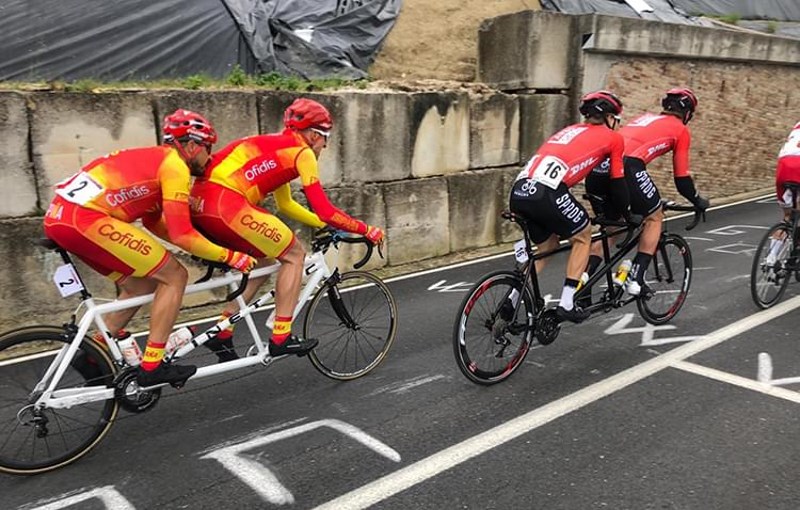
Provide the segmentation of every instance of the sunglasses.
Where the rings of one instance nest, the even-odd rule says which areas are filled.
[[[310,128],[310,130],[318,134],[323,137],[326,143],[327,143],[328,140],[330,136],[330,131],[326,131],[316,128]]]

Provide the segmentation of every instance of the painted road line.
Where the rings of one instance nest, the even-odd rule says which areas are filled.
[[[712,379],[738,386],[772,396],[800,403],[800,393],[775,386],[755,380],[707,367],[684,361],[678,361],[673,366],[674,368]]]
[[[318,510],[359,509],[366,508],[427,480],[441,473],[565,415],[612,394],[698,353],[722,343],[736,336],[800,307],[800,295],[773,307],[745,318],[650,360],[520,416],[492,429],[452,446],[317,507]]]

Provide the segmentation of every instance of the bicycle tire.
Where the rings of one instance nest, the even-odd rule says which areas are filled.
[[[30,394],[52,361],[52,356],[70,341],[63,328],[52,326],[35,326],[16,330],[0,336],[0,472],[21,475],[30,475],[47,472],[67,465],[81,458],[100,442],[113,423],[118,411],[118,402],[114,399],[77,405],[67,409],[43,409],[39,414],[40,425],[34,425]],[[59,389],[84,385],[88,382],[111,386],[116,368],[105,350],[89,338],[82,342],[79,350],[61,380]],[[76,362],[82,354],[94,360],[90,372],[85,365],[79,369]]]
[[[762,309],[766,309],[777,303],[784,295],[793,271],[787,269],[793,240],[789,226],[784,223],[778,223],[770,228],[761,240],[757,248],[752,262],[750,284],[751,296],[755,304]],[[777,257],[774,265],[767,265],[766,260],[771,248],[771,241],[776,232],[782,232],[786,236],[782,247]]]
[[[308,354],[309,360],[318,371],[330,378],[343,381],[352,380],[366,375],[383,362],[394,342],[397,330],[397,305],[389,289],[379,277],[367,272],[353,271],[341,274],[335,283],[328,282],[312,297],[304,322],[304,334],[306,338],[316,338],[319,342],[318,346]],[[338,313],[336,307],[342,307]]]
[[[684,238],[676,234],[665,234],[660,240],[655,253],[646,273],[644,280],[649,290],[646,295],[637,300],[637,307],[642,318],[647,322],[654,325],[664,324],[676,316],[685,302],[690,288],[692,275],[692,259],[690,247]]]
[[[536,313],[535,302],[528,286],[524,284],[521,275],[515,272],[500,270],[485,275],[472,287],[462,302],[454,325],[453,346],[457,365],[464,376],[471,381],[480,385],[492,385],[506,380],[520,367],[526,357],[532,343]],[[505,321],[500,314],[500,310],[513,288],[523,296],[514,316]]]

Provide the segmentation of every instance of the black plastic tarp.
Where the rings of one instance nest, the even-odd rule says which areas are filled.
[[[223,78],[237,64],[250,74],[272,72],[309,78],[363,78],[399,14],[402,0],[158,0],[3,0],[0,4],[0,80],[74,80],[84,78],[110,80],[173,78],[201,74]]]
[[[734,15],[739,16],[743,19],[763,19],[779,21],[800,21],[800,0],[670,0],[674,5],[690,14],[697,15],[729,16]]]
[[[632,7],[622,0],[540,0],[543,9],[546,10],[571,14],[597,14],[627,17],[635,17],[648,20],[672,23],[703,25],[710,25],[710,23],[700,18],[694,18],[674,9],[670,0],[645,0],[648,5],[653,8],[653,12],[643,12],[639,13]]]

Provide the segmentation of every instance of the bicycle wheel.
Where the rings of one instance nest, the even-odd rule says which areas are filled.
[[[793,241],[790,231],[790,227],[784,223],[779,223],[770,228],[760,242],[756,250],[751,269],[750,289],[753,300],[759,308],[764,309],[771,307],[781,299],[788,285],[792,272],[789,268],[790,251]],[[774,261],[768,259],[774,237],[782,238],[783,242]]]
[[[69,341],[63,328],[51,326],[40,326],[19,329],[0,336],[0,471],[15,474],[36,474],[59,468],[77,460],[93,448],[105,435],[117,414],[118,404],[113,398],[59,409],[48,408],[34,409],[33,404],[41,393],[33,391],[54,358]],[[83,343],[61,380],[57,390],[95,385],[112,386],[114,365],[104,349],[87,338]]]
[[[317,338],[320,344],[307,355],[314,367],[327,377],[339,380],[350,380],[362,377],[377,367],[385,358],[395,339],[397,324],[397,306],[391,292],[381,279],[367,272],[351,271],[340,275],[323,286],[311,300],[304,322],[304,334],[306,338]]]
[[[692,273],[692,259],[689,245],[681,236],[674,234],[665,234],[660,241],[656,251],[645,275],[645,282],[649,291],[643,289],[644,296],[637,300],[637,306],[640,314],[644,320],[651,324],[657,325],[666,323],[676,315],[684,304],[690,288]]]
[[[532,295],[519,274],[511,271],[497,271],[488,274],[473,286],[461,304],[454,327],[453,346],[457,364],[462,373],[472,382],[483,385],[491,385],[506,380],[524,361],[532,341],[536,309]],[[516,295],[522,297],[515,314],[509,299],[513,289]]]

